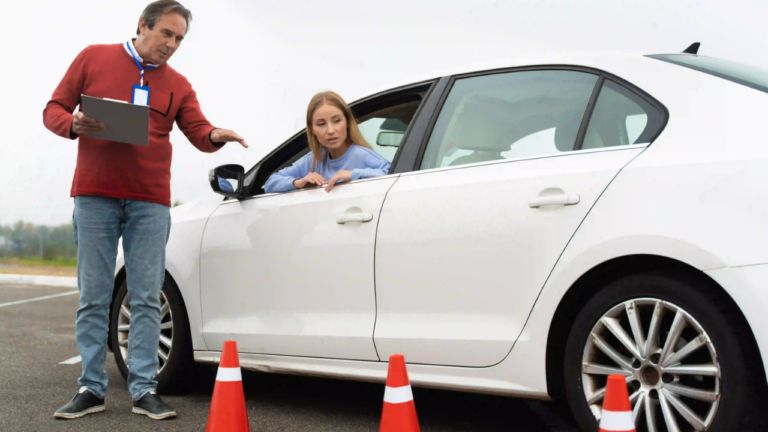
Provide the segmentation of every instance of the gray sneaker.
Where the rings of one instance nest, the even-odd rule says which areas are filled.
[[[150,391],[140,398],[133,402],[133,408],[132,412],[136,414],[146,415],[152,419],[159,420],[176,417],[176,412],[168,405],[162,401],[155,391]]]
[[[81,387],[77,395],[67,404],[60,408],[54,413],[54,417],[64,419],[73,419],[85,416],[86,415],[105,411],[104,399],[99,398],[88,390],[87,387]]]

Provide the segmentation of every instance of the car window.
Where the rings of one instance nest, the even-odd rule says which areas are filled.
[[[418,86],[397,91],[356,103],[352,108],[355,113],[361,133],[374,150],[391,162],[398,150],[401,141],[431,83],[427,83]],[[264,185],[271,174],[296,163],[309,152],[306,134],[303,130],[274,151],[256,166],[250,170],[245,180],[248,195],[258,195],[264,193]]]
[[[392,162],[402,139],[421,101],[419,100],[392,106],[358,118],[358,128],[365,139],[377,153],[384,157],[387,161]],[[285,167],[294,165],[309,152],[308,145],[274,171],[278,171]]]
[[[537,70],[506,73],[466,78],[456,80],[441,110],[427,145],[421,169],[446,167],[475,163],[573,151],[582,119],[598,79],[597,75],[583,72],[559,70]]]
[[[404,135],[421,101],[412,101],[383,109],[357,119],[360,132],[373,149],[390,162],[392,162]]]
[[[655,137],[664,124],[664,116],[661,111],[625,87],[606,79],[601,89],[584,138],[582,149],[596,149],[615,146],[648,143]]]

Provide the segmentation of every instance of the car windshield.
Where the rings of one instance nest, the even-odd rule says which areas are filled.
[[[661,54],[657,55],[648,55],[647,57],[664,61],[689,68],[737,83],[764,92],[768,93],[768,70],[753,66],[738,63],[726,60],[710,57],[686,54]]]

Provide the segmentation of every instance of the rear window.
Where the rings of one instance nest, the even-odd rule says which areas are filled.
[[[647,57],[664,61],[699,71],[749,87],[763,92],[768,93],[768,70],[721,59],[703,56],[687,54],[661,54],[657,55],[648,55]]]

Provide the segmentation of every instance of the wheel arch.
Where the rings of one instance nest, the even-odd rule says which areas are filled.
[[[125,265],[118,270],[115,277],[110,305],[109,318],[110,322],[108,328],[111,328],[111,319],[115,300],[118,292],[122,284],[127,279]],[[183,293],[179,288],[175,280],[169,271],[166,268],[165,273],[165,280],[172,283],[177,291],[182,301],[182,307],[187,308]],[[112,351],[112,347],[111,332],[108,332],[108,337],[107,346],[109,351]]]
[[[547,338],[546,351],[546,381],[549,395],[554,398],[560,398],[564,396],[563,370],[565,353],[565,343],[572,325],[583,306],[601,289],[607,284],[620,278],[633,274],[653,272],[692,282],[715,295],[737,319],[738,326],[748,335],[750,354],[762,367],[762,360],[755,337],[747,320],[738,305],[725,289],[703,272],[681,261],[659,255],[628,255],[608,260],[592,268],[576,280],[561,299],[552,318]],[[763,382],[767,378],[761,374]]]

